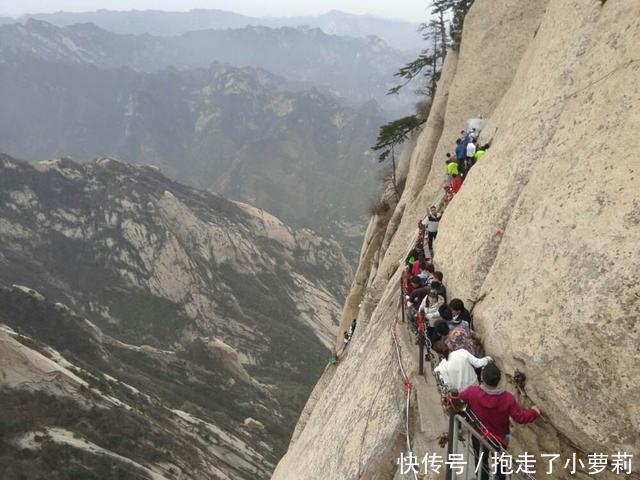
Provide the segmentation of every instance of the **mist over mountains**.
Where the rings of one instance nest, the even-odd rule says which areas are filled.
[[[335,10],[319,16],[303,16],[283,18],[247,16],[221,10],[194,9],[187,12],[173,12],[146,10],[142,11],[122,11],[100,10],[93,12],[66,12],[26,15],[18,20],[23,21],[32,18],[46,21],[55,25],[64,26],[81,23],[93,23],[102,28],[116,33],[129,34],[177,35],[198,30],[215,29],[237,29],[249,26],[282,27],[302,27],[319,28],[327,34],[355,37],[377,36],[395,48],[414,52],[420,49],[420,37],[416,33],[419,24],[362,15],[357,15]]]
[[[0,153],[0,186],[0,412],[0,477],[65,479],[78,473],[82,478],[169,479],[268,478],[288,442],[295,421],[334,344],[339,314],[368,219],[367,206],[380,189],[380,166],[370,148],[389,114],[409,108],[411,97],[384,97],[394,71],[408,55],[369,34],[379,20],[333,12],[299,29],[273,19],[274,25],[247,26],[245,17],[204,11],[184,13],[99,11],[88,17],[60,14],[42,17],[67,27],[31,18],[0,25]]]
[[[232,30],[207,30],[190,32],[176,36],[118,35],[89,24],[81,24],[58,28],[48,23],[30,19],[24,24],[6,25],[0,29],[1,52],[33,56],[52,62],[88,63],[107,68],[127,66],[139,71],[153,72],[169,67],[183,69],[209,66],[213,61],[238,66],[250,66],[264,69],[307,87],[314,86],[354,106],[372,100],[380,101],[382,108],[394,114],[408,109],[412,99],[407,96],[385,96],[386,91],[394,84],[393,74],[399,65],[404,64],[410,57],[390,47],[377,37],[357,38],[329,35],[318,29],[248,27]]]
[[[260,206],[289,222],[348,237],[352,236],[352,225],[364,223],[367,205],[376,190],[378,166],[368,151],[385,116],[372,100],[359,107],[346,106],[333,96],[254,67],[238,68],[202,60],[203,68],[167,68],[169,51],[156,44],[157,38],[114,35],[87,24],[62,29],[31,19],[26,25],[0,26],[1,52],[0,99],[5,107],[0,112],[0,141],[6,151],[18,157],[38,160],[67,154],[83,160],[100,155],[113,155],[133,163],[150,163],[161,167],[171,176],[201,188],[213,189],[231,198]],[[250,29],[222,34],[254,39],[244,44],[258,44],[263,33],[269,38],[289,35],[341,45],[341,41],[317,31],[268,31]],[[352,54],[333,54],[329,60],[316,62],[317,75],[321,77],[338,61],[343,62]],[[292,67],[302,71],[306,66],[296,67],[296,58],[307,64],[303,49],[289,56]],[[272,50],[274,61],[279,58],[277,41]],[[194,34],[216,35],[214,31]]]

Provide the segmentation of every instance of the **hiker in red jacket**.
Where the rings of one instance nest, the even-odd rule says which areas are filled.
[[[535,406],[529,409],[521,409],[512,394],[499,387],[501,376],[500,369],[493,363],[489,363],[482,369],[482,384],[478,386],[471,386],[460,393],[460,399],[464,400],[489,432],[499,440],[504,446],[508,445],[510,428],[509,419],[512,418],[516,423],[525,424],[535,421],[540,415],[540,410]],[[482,456],[483,470],[481,480],[489,479],[488,462],[489,453],[484,447]],[[473,442],[474,450],[477,462],[480,451],[480,444],[474,437]],[[497,478],[504,478],[498,471]]]
[[[463,181],[462,182],[462,177],[459,175],[453,175],[453,177],[451,183],[451,190],[453,195],[455,195],[461,189]]]

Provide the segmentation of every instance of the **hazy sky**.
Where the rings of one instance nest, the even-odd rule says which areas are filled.
[[[0,15],[16,16],[26,13],[38,13],[62,10],[71,11],[84,11],[104,8],[113,10],[154,9],[183,11],[192,8],[207,8],[228,10],[249,15],[274,16],[315,15],[334,9],[356,13],[418,21],[424,21],[427,6],[431,0],[268,0],[112,0],[0,0]]]

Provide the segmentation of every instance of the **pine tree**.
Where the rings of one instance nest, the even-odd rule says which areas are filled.
[[[395,147],[405,142],[413,132],[419,128],[426,120],[419,119],[416,115],[410,115],[394,121],[382,126],[379,133],[376,143],[372,148],[373,151],[379,151],[379,162],[384,162],[390,155],[392,162],[392,179],[395,192],[399,197],[399,192],[397,184],[396,174]]]
[[[397,94],[405,86],[422,73],[426,81],[426,86],[418,93],[423,93],[432,98],[435,92],[435,86],[439,78],[448,47],[456,50],[460,48],[462,30],[465,17],[475,0],[432,0],[432,8],[431,12],[433,19],[427,23],[421,24],[418,31],[422,34],[422,38],[429,43],[429,47],[422,50],[416,59],[402,67],[394,76],[402,78],[404,82],[390,89],[386,94]],[[447,22],[447,17],[451,17],[451,21]],[[447,25],[449,30],[449,35],[447,35]]]
[[[448,48],[459,50],[464,19],[475,0],[432,0],[432,19],[427,23],[421,24],[418,31],[422,34],[422,38],[429,43],[429,47],[422,50],[416,59],[400,68],[394,76],[404,79],[403,83],[390,89],[386,94],[397,94],[405,86],[418,76],[422,75],[425,81],[422,87],[416,92],[427,96],[429,108],[435,93]],[[392,160],[392,178],[395,191],[399,195],[396,179],[395,148],[405,142],[413,132],[419,128],[426,120],[425,116],[410,115],[381,126],[376,144],[371,149],[379,152],[379,161],[383,163],[390,155]],[[447,25],[450,30],[447,37]],[[447,21],[450,16],[451,20]]]
[[[451,8],[453,15],[449,28],[450,32],[450,36],[453,42],[451,47],[458,51],[460,47],[463,27],[465,17],[475,0],[451,0]]]
[[[432,12],[436,18],[426,23],[421,24],[418,30],[421,34],[423,39],[429,44],[429,47],[422,50],[416,59],[402,67],[394,76],[404,79],[404,82],[390,89],[386,94],[397,94],[405,86],[421,74],[423,75],[425,82],[423,87],[416,92],[427,95],[429,98],[433,98],[436,86],[444,60],[448,46],[447,42],[446,25],[447,5],[443,2],[447,2],[451,0],[434,0],[434,9]]]
[[[371,149],[375,151],[382,151],[379,155],[379,161],[382,162],[389,156],[392,147],[403,143],[408,139],[410,134],[422,125],[423,120],[418,119],[416,115],[410,115],[394,121],[382,126],[379,133],[376,144]]]

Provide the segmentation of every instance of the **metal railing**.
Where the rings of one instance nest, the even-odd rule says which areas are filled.
[[[462,458],[458,468],[451,462],[446,465],[446,480],[497,480],[510,478],[511,475],[502,475],[491,466],[496,464],[490,460],[494,455],[499,457],[503,450],[500,446],[496,446],[493,442],[483,436],[460,414],[451,414],[448,439],[448,459]]]

